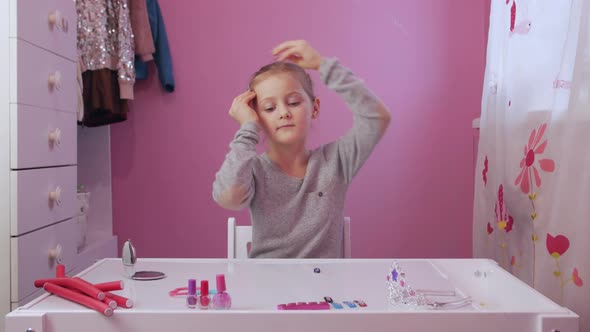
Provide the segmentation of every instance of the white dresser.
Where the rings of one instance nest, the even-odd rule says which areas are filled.
[[[109,234],[86,250],[77,248],[80,236],[77,221],[78,206],[76,191],[78,182],[77,129],[77,114],[78,92],[76,64],[76,8],[73,0],[0,0],[0,32],[3,42],[0,46],[0,330],[4,330],[4,315],[42,293],[33,286],[34,279],[54,276],[57,262],[64,263],[68,274],[80,271],[98,258],[115,256],[116,238]]]

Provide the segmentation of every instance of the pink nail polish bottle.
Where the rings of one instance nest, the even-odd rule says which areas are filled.
[[[199,301],[199,308],[203,310],[209,309],[211,305],[211,299],[209,295],[208,286],[208,281],[206,280],[202,280],[201,283]]]
[[[194,279],[189,279],[188,284],[188,295],[187,293],[186,303],[187,307],[192,309],[196,308],[196,307],[198,303],[198,299],[196,295],[196,280]]]
[[[223,274],[217,274],[216,277],[216,285],[217,293],[213,297],[213,308],[219,310],[223,310],[230,309],[231,305],[231,299],[230,295],[226,291],[225,278]]]

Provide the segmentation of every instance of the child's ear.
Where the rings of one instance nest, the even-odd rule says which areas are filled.
[[[319,115],[320,111],[320,99],[316,97],[313,103],[312,119],[316,119]]]

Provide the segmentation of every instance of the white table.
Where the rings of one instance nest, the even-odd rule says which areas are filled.
[[[112,317],[106,317],[92,310],[52,295],[45,294],[6,316],[6,332],[25,332],[29,328],[36,332],[95,331],[340,331],[506,331],[579,332],[579,318],[575,313],[554,303],[489,260],[481,259],[435,259],[397,260],[406,272],[406,278],[414,287],[444,291],[456,291],[456,297],[468,295],[474,299],[473,303],[459,309],[435,310],[422,307],[394,306],[389,303],[385,279],[393,259],[299,260],[158,259],[139,259],[136,265],[137,270],[158,270],[166,273],[167,277],[156,281],[136,281],[126,278],[120,259],[104,259],[77,275],[93,283],[125,279],[125,289],[116,293],[133,299],[136,303],[132,309],[117,308]],[[211,290],[215,288],[215,276],[218,272],[225,274],[228,291],[232,297],[232,308],[227,311],[188,309],[183,298],[170,297],[167,292],[178,287],[185,287],[189,278],[209,280]],[[368,307],[307,311],[280,311],[275,308],[279,303],[321,301],[328,295],[338,302],[360,299],[367,303]],[[320,269],[320,273],[313,273],[316,267]]]

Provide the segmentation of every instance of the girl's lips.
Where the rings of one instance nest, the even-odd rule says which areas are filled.
[[[283,125],[278,127],[277,130],[277,131],[283,128],[293,127],[296,125],[292,124],[286,124],[288,125]]]

